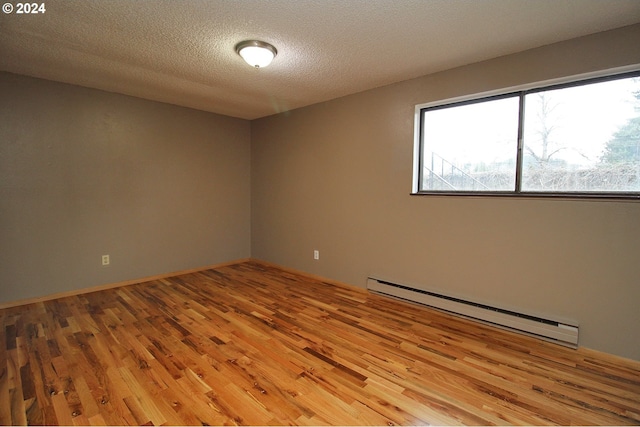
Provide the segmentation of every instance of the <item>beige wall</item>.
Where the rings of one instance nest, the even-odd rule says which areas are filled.
[[[416,104],[615,67],[640,63],[640,25],[561,43],[369,91],[252,122],[252,253],[254,257],[363,287],[369,274],[535,314],[559,316],[581,322],[580,345],[640,361],[640,202],[560,200],[427,196],[411,196],[414,108]],[[312,260],[312,250],[320,250],[320,261]]]
[[[220,263],[250,256],[250,122],[110,93],[4,73],[0,73],[0,302],[8,302]],[[111,266],[101,267],[102,254],[110,254]]]

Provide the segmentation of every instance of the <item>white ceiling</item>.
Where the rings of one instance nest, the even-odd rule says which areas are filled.
[[[257,118],[435,72],[564,40],[640,22],[640,0],[127,0],[36,0],[45,3],[46,13],[35,15],[0,14],[0,70],[95,88],[247,119]],[[250,67],[234,52],[234,45],[243,40],[255,38],[272,43],[279,51],[270,67],[257,70]]]

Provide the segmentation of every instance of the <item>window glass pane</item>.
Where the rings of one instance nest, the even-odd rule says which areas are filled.
[[[516,166],[519,99],[516,95],[510,97],[423,111],[423,127],[422,174],[421,191],[514,191]]]
[[[523,151],[522,191],[563,192],[640,192],[640,78],[627,78],[617,80],[528,94],[525,98],[524,140]]]

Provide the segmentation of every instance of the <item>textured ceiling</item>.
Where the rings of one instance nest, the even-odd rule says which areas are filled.
[[[0,70],[95,88],[247,119],[253,119],[450,68],[585,35],[640,22],[640,0],[253,0],[37,0],[46,4],[46,13],[36,15],[0,14]],[[268,68],[256,70],[246,65],[233,49],[237,42],[254,38],[270,42],[278,48],[278,55]]]

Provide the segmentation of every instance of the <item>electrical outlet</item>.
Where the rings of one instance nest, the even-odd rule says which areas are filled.
[[[108,255],[102,255],[102,265],[105,266],[109,265],[110,263],[110,256]]]
[[[319,252],[318,250],[314,250],[313,254],[314,258],[314,260],[319,260]]]

